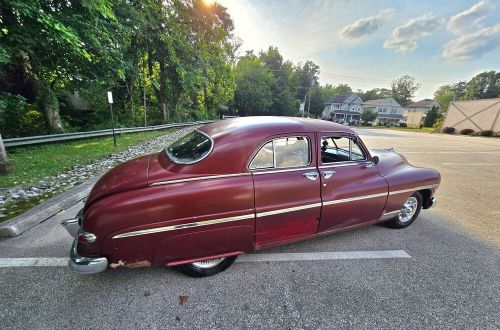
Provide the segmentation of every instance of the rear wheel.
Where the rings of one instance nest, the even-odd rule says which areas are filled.
[[[211,259],[178,266],[178,269],[183,273],[189,276],[194,277],[201,277],[210,276],[216,274],[225,270],[236,260],[237,256],[232,256],[234,257],[230,257]]]
[[[389,227],[397,229],[404,228],[410,225],[418,216],[422,207],[422,195],[418,192],[416,192],[406,200],[401,209],[399,213],[395,218],[391,220],[386,222]]]

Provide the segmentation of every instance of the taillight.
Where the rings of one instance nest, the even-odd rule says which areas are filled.
[[[95,241],[96,240],[96,236],[94,234],[86,232],[80,229],[77,236],[77,241],[81,243],[91,243]]]

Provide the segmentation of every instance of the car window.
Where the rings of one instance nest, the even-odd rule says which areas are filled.
[[[277,168],[284,168],[306,166],[310,161],[310,147],[309,140],[305,137],[285,137],[281,138],[278,138],[268,142],[261,148],[252,161],[250,165],[250,169]]]
[[[170,160],[178,164],[191,164],[200,161],[210,153],[213,147],[213,142],[211,138],[205,134],[195,130],[179,139],[171,145],[165,149],[165,151]]]
[[[333,163],[337,162],[356,161],[367,159],[366,158],[365,154],[359,146],[357,139],[353,139],[348,137],[323,137],[321,141],[321,159],[323,164]]]

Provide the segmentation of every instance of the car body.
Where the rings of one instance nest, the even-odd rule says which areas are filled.
[[[96,183],[79,215],[76,238],[71,249],[70,268],[81,273],[96,273],[108,268],[127,267],[193,265],[203,267],[203,262],[233,258],[241,254],[286,243],[382,222],[404,219],[413,221],[421,209],[410,203],[412,196],[418,197],[421,208],[430,208],[435,202],[434,194],[440,182],[440,174],[435,170],[410,166],[404,157],[390,150],[368,150],[361,140],[351,128],[327,121],[289,117],[245,117],[214,122],[198,128],[163,151],[134,159],[112,169]],[[401,228],[410,223],[402,223]]]

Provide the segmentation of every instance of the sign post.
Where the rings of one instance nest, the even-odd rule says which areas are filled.
[[[111,119],[112,123],[112,130],[114,146],[116,147],[116,139],[115,132],[114,119],[112,105],[113,103],[113,99],[112,92],[108,91],[107,94],[108,98],[108,102],[110,106]]]

